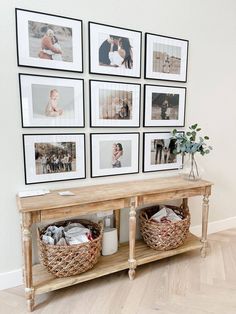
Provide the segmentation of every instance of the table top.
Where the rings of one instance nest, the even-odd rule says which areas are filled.
[[[74,188],[55,190],[51,190],[49,194],[37,196],[22,198],[17,197],[18,208],[20,212],[27,212],[39,210],[47,210],[47,209],[67,207],[112,200],[139,196],[143,196],[156,193],[162,193],[180,190],[187,190],[197,188],[203,188],[214,184],[206,180],[188,181],[178,176],[173,176],[171,177],[166,177],[143,180],[130,181],[122,182],[87,186]],[[76,195],[70,196],[62,196],[57,193],[66,190],[72,191]]]

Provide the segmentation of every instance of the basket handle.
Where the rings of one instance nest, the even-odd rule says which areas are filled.
[[[182,210],[186,216],[190,214],[189,207],[187,204],[185,208],[183,204],[183,202],[180,206],[180,210],[181,208]]]
[[[147,220],[149,220],[148,216],[145,210],[141,210],[140,217],[145,218]]]
[[[104,224],[103,220],[100,220],[98,223],[98,224],[100,228],[100,232],[103,236],[104,230]]]

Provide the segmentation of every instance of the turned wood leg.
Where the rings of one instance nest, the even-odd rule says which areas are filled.
[[[22,219],[22,215],[21,217],[21,239],[22,247],[21,245],[22,255],[22,260],[24,260],[24,251],[23,246],[24,248],[23,241],[24,241],[23,238],[23,228]],[[25,269],[24,265],[22,265],[22,266],[22,274],[23,284],[25,281],[24,277]]]
[[[132,197],[130,205],[129,220],[129,261],[128,259],[129,265],[129,276],[130,280],[133,280],[135,275],[136,264],[135,253],[135,248],[136,228],[136,215],[137,199]]]
[[[118,210],[115,210],[115,217],[114,215],[115,220],[114,224],[116,229],[117,229],[118,241],[118,246],[120,242],[120,209],[116,209]]]
[[[209,204],[209,195],[205,194],[203,198],[202,211],[202,237],[201,241],[203,245],[202,244],[201,253],[201,257],[206,257],[207,241],[207,232],[208,222]]]
[[[33,311],[34,303],[34,293],[32,275],[32,237],[31,228],[32,222],[30,213],[24,213],[22,217],[22,233],[23,245],[23,249],[24,269],[23,267],[24,275],[25,292],[27,303],[28,312],[29,311]]]

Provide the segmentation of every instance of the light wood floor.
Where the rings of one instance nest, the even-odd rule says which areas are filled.
[[[201,258],[199,252],[194,251],[138,267],[135,281],[129,281],[126,271],[96,279],[91,281],[36,297],[37,306],[33,314],[113,314],[200,314],[205,313],[218,314],[236,314],[236,228],[226,231],[210,235],[208,255],[205,260]],[[0,292],[0,314],[16,314],[27,313],[23,287],[14,288]]]

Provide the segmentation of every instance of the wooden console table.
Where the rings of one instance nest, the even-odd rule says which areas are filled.
[[[58,194],[59,190],[55,190],[48,194],[41,196],[22,198],[17,197],[17,202],[19,210],[22,216],[22,240],[24,264],[23,272],[28,310],[33,311],[35,295],[44,293],[86,281],[122,270],[129,269],[129,276],[131,280],[134,279],[136,267],[143,264],[199,248],[200,248],[202,257],[206,256],[208,215],[209,205],[209,197],[211,190],[212,183],[204,180],[201,180],[196,182],[186,181],[177,176],[163,178],[108,184],[89,186],[69,189],[76,195],[72,196],[61,196]],[[94,268],[82,274],[65,278],[57,278],[47,272],[43,266],[39,265],[32,265],[32,238],[31,229],[32,225],[38,223],[68,219],[81,215],[92,214],[100,211],[115,210],[115,215],[116,227],[119,228],[120,220],[120,208],[129,208],[129,243],[120,244],[118,252],[114,255],[101,257]],[[186,209],[188,198],[194,196],[203,196],[202,213],[202,236],[201,241],[195,236],[190,234],[185,243],[179,248],[163,252],[150,249],[146,245],[142,240],[135,240],[136,228],[136,208],[140,206],[171,200],[182,199]]]

